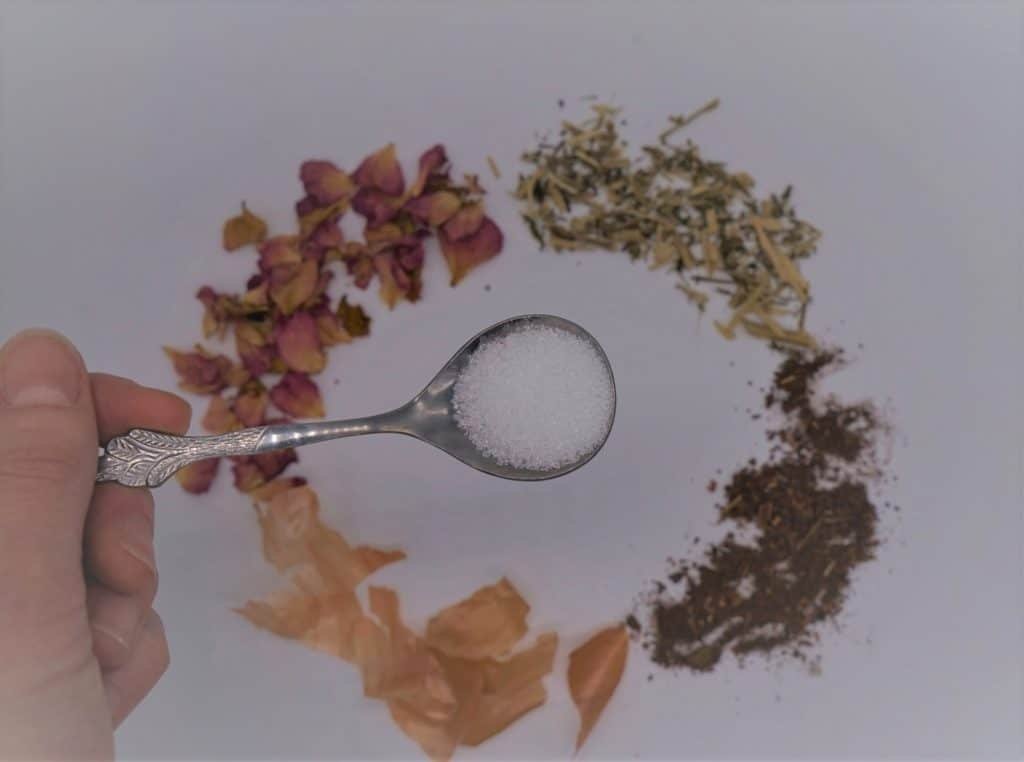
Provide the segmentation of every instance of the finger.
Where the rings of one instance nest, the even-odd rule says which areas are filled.
[[[119,668],[127,663],[139,640],[143,625],[150,611],[150,603],[137,596],[119,594],[96,583],[88,587],[86,595],[88,616],[93,640],[93,652],[102,670],[106,671]]]
[[[139,596],[150,605],[156,592],[158,578],[153,541],[154,525],[154,502],[150,490],[124,487],[116,484],[100,484],[95,489],[85,527],[84,540],[84,564],[88,575],[117,593]]]
[[[192,410],[185,400],[169,392],[142,386],[128,379],[108,374],[92,373],[90,377],[100,441],[104,443],[113,437],[136,427],[181,434],[187,431]]]
[[[81,548],[82,530],[95,476],[97,444],[95,417],[84,364],[76,349],[58,333],[34,329],[13,337],[0,350],[0,579],[29,577],[29,585],[19,584],[20,593],[37,596],[69,581],[69,574],[81,579]],[[36,571],[26,576],[25,569]]]
[[[135,647],[126,663],[122,666],[104,674],[103,678],[113,723],[116,728],[150,691],[168,667],[170,656],[162,621],[155,611],[150,610],[148,617],[144,623]]]

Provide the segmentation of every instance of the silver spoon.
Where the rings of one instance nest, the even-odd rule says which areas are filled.
[[[403,434],[431,444],[481,472],[512,480],[535,481],[551,479],[570,473],[591,460],[601,448],[611,430],[615,411],[614,401],[604,438],[599,445],[576,461],[556,469],[540,471],[503,465],[477,449],[455,422],[452,398],[454,385],[466,362],[482,341],[524,323],[541,324],[567,331],[591,343],[603,361],[614,391],[614,376],[606,355],[596,339],[579,325],[559,317],[547,315],[524,315],[502,321],[474,336],[455,354],[427,386],[407,404],[389,412],[365,418],[322,422],[292,423],[250,428],[215,436],[179,436],[143,429],[134,429],[109,441],[99,458],[96,482],[115,482],[132,487],[155,487],[162,484],[181,468],[196,461],[213,457],[250,455],[347,437],[381,433]]]

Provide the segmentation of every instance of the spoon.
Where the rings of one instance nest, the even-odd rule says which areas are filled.
[[[524,315],[499,322],[470,339],[445,365],[429,384],[408,403],[392,411],[370,417],[335,421],[280,424],[249,428],[214,436],[180,436],[143,429],[134,429],[109,441],[99,458],[96,482],[115,482],[132,487],[155,487],[162,484],[181,468],[193,462],[213,457],[253,455],[279,449],[296,447],[340,438],[381,433],[403,434],[431,444],[481,472],[511,480],[542,481],[566,475],[590,461],[603,446],[611,429],[615,413],[614,399],[604,439],[592,450],[575,461],[551,470],[534,470],[501,464],[478,449],[456,423],[452,399],[454,386],[465,364],[481,342],[525,323],[548,326],[566,331],[590,343],[603,362],[614,392],[614,377],[606,355],[594,337],[579,325],[559,317],[547,315]]]

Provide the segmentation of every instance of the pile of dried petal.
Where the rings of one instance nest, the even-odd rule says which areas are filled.
[[[360,306],[350,304],[344,296],[334,304],[326,292],[333,277],[331,262],[342,262],[358,288],[366,289],[376,278],[382,300],[391,308],[403,299],[413,303],[421,297],[425,241],[436,234],[454,286],[473,268],[501,252],[502,232],[484,212],[482,190],[475,176],[467,175],[462,185],[452,180],[446,150],[438,144],[421,155],[416,179],[407,185],[392,143],[363,160],[351,176],[329,161],[313,160],[303,163],[299,173],[305,194],[296,204],[297,233],[268,237],[268,225],[243,204],[240,214],[223,224],[223,248],[229,252],[251,245],[258,249],[257,269],[239,294],[220,293],[205,285],[196,296],[204,306],[203,333],[207,339],[233,336],[239,363],[199,346],[190,352],[167,349],[184,390],[213,397],[201,422],[208,432],[219,433],[298,418],[323,417],[324,411],[320,390],[312,377],[326,368],[326,349],[368,334],[370,321]],[[247,493],[275,479],[298,457],[293,449],[232,459],[235,488]],[[185,489],[198,494],[208,490],[220,466],[216,459],[197,463],[178,472],[177,478]],[[345,241],[339,222],[350,208],[365,219],[362,241]]]
[[[723,162],[704,160],[692,140],[680,145],[670,141],[675,132],[719,105],[716,99],[689,116],[670,117],[671,126],[661,134],[657,144],[644,146],[639,157],[631,159],[616,127],[617,109],[595,104],[593,117],[580,124],[563,122],[557,143],[544,143],[522,157],[536,168],[520,178],[516,194],[523,204],[523,216],[542,248],[549,244],[556,252],[594,250],[624,251],[633,259],[647,262],[652,269],[667,268],[679,274],[678,288],[703,312],[714,293],[728,299],[729,317],[714,324],[725,338],[734,339],[738,328],[759,339],[790,346],[813,347],[815,339],[803,328],[811,288],[795,262],[814,253],[820,234],[814,227],[798,218],[791,203],[791,188],[759,201],[753,194],[754,180],[747,172],[730,173]]]
[[[306,194],[297,204],[298,233],[268,238],[268,225],[245,206],[222,228],[225,251],[258,246],[258,269],[240,294],[222,294],[205,285],[197,294],[205,309],[202,328],[207,339],[233,337],[240,362],[198,346],[191,352],[166,349],[185,391],[212,396],[201,423],[212,434],[325,413],[320,391],[312,377],[326,368],[328,348],[369,334],[370,317],[344,297],[333,306],[327,294],[332,262],[342,262],[358,287],[366,289],[376,277],[382,299],[390,308],[403,299],[414,302],[421,298],[424,240],[436,233],[454,285],[474,267],[501,252],[502,233],[484,213],[479,183],[470,175],[462,186],[451,181],[444,148],[436,146],[421,156],[416,180],[407,188],[392,145],[364,160],[351,176],[327,161],[306,161],[299,172]],[[292,583],[263,601],[250,601],[237,611],[256,626],[350,662],[360,670],[365,696],[385,701],[396,724],[433,759],[449,759],[457,746],[477,746],[547,700],[543,679],[551,670],[557,644],[556,633],[543,633],[529,646],[513,653],[526,634],[529,605],[505,578],[433,616],[421,637],[403,624],[395,591],[371,586],[365,611],[356,588],[380,567],[405,559],[404,551],[353,545],[320,521],[318,498],[304,478],[280,476],[298,458],[292,449],[250,457],[234,458],[235,486],[253,499],[261,529],[264,557]],[[625,645],[609,630],[573,653],[569,684],[581,714],[580,745],[617,686],[625,661]],[[207,492],[220,464],[212,458],[179,471],[178,479],[189,492]],[[363,241],[344,241],[338,222],[349,207],[365,218]]]
[[[356,593],[357,586],[378,567],[406,558],[401,552],[348,544],[342,535],[319,522],[317,496],[309,487],[278,481],[272,490],[262,492],[257,506],[266,559],[280,571],[290,573],[292,585],[263,601],[251,601],[238,611],[256,625],[351,663],[360,670],[365,697],[385,701],[396,724],[433,759],[450,759],[457,746],[477,746],[547,700],[543,679],[551,671],[558,640],[555,633],[540,634],[531,645],[513,653],[526,634],[529,606],[508,579],[480,589],[466,599],[437,613],[428,623],[424,635],[415,634],[400,618],[398,595],[391,588],[369,587],[367,612]]]

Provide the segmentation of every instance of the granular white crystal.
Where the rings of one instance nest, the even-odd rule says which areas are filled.
[[[554,470],[576,462],[599,447],[607,435],[613,415],[615,399],[613,381],[603,357],[591,342],[565,330],[541,324],[526,324],[481,343],[470,357],[456,381],[453,397],[456,422],[478,449],[503,465],[540,471]]]

